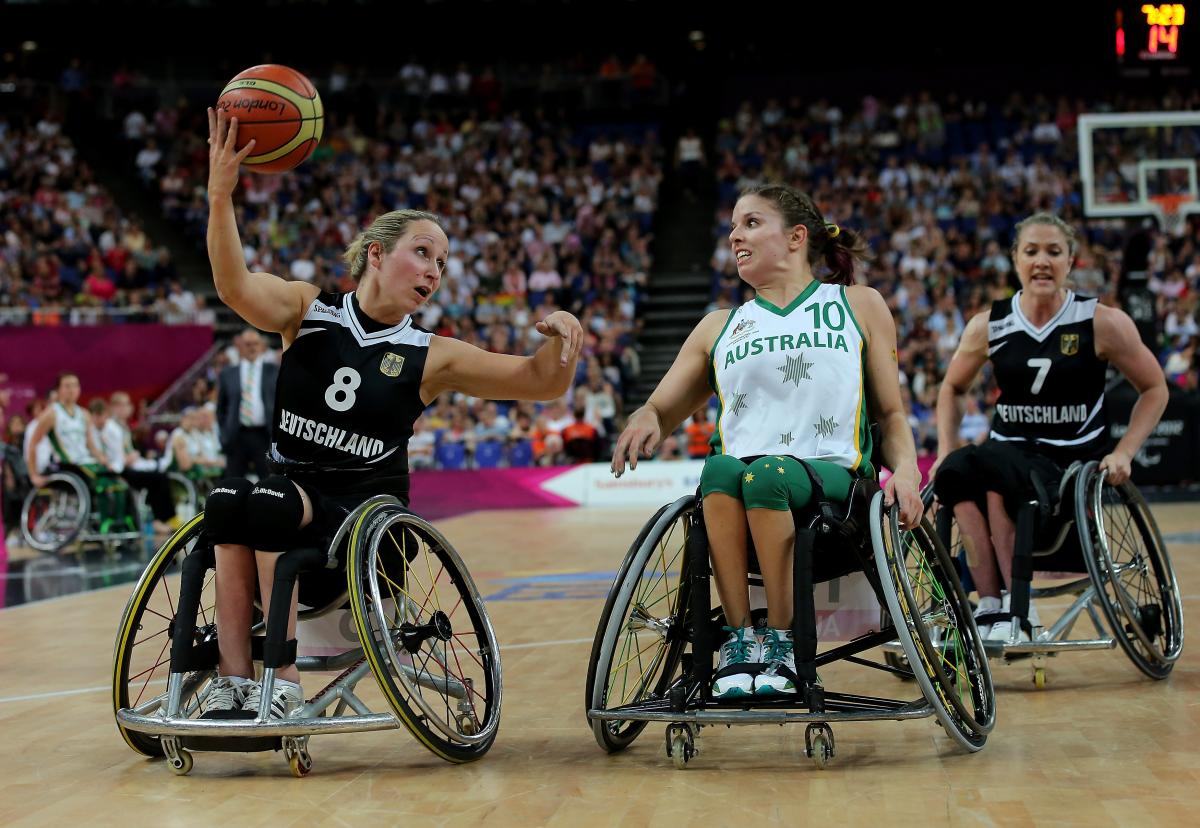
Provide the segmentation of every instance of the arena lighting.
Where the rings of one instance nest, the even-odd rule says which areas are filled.
[[[21,47],[23,52],[32,52],[37,51],[38,45],[35,41],[29,40],[23,42]]]

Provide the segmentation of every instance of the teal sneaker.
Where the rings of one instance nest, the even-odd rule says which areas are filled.
[[[793,640],[791,630],[783,630],[767,627],[763,633],[763,659],[767,667],[754,678],[754,694],[760,696],[795,694],[797,680],[793,649]]]
[[[720,656],[715,679],[712,686],[712,694],[714,698],[723,699],[752,696],[754,692],[754,671],[763,663],[763,647],[759,640],[753,627],[736,628],[722,627],[730,636],[720,649]]]

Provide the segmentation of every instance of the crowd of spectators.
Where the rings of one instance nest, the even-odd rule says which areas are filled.
[[[705,137],[688,130],[668,160],[650,120],[587,126],[544,106],[569,99],[562,77],[588,77],[590,94],[627,104],[659,95],[662,78],[643,55],[627,62],[614,55],[587,72],[543,69],[535,96],[518,99],[491,67],[425,65],[409,58],[374,106],[363,107],[364,69],[338,64],[317,83],[328,101],[325,139],[307,163],[283,176],[245,175],[239,191],[238,216],[249,266],[339,291],[351,288],[340,254],[358,229],[386,210],[417,206],[443,215],[452,246],[443,288],[422,312],[421,325],[494,351],[527,354],[541,343],[531,323],[558,307],[577,314],[589,336],[575,386],[565,398],[544,406],[493,404],[461,397],[439,400],[420,422],[411,448],[414,467],[557,463],[606,457],[621,421],[624,394],[639,370],[636,345],[664,166],[673,161],[687,196],[717,191],[710,309],[732,307],[747,298],[726,240],[732,203],[744,186],[782,180],[811,193],[828,219],[862,232],[875,255],[860,277],[880,290],[892,308],[900,337],[902,385],[920,448],[933,451],[936,390],[968,318],[1015,289],[1009,254],[1013,225],[1031,212],[1050,209],[1077,226],[1081,238],[1072,278],[1076,288],[1117,306],[1128,300],[1122,249],[1129,224],[1083,217],[1075,124],[1083,111],[1192,110],[1200,106],[1200,92],[1149,101],[1116,97],[1102,102],[1019,96],[995,102],[923,93],[892,101],[771,100],[740,103]],[[83,162],[55,116],[0,116],[0,320],[54,324],[85,319],[98,308],[125,308],[134,319],[211,320],[204,298],[179,284],[170,252],[150,241],[137,217],[122,213]],[[134,95],[114,115],[134,174],[202,252],[206,217],[203,106],[166,92],[160,96]],[[1181,237],[1156,233],[1144,283],[1156,316],[1151,337],[1171,383],[1196,391],[1200,238],[1193,223]],[[662,457],[703,456],[714,417],[701,412],[665,442]],[[962,426],[965,440],[985,437],[994,388],[986,371]],[[63,85],[87,84],[76,72]],[[1121,186],[1099,182],[1121,198]],[[210,375],[228,362],[219,354]]]
[[[203,297],[192,294],[180,284],[171,253],[165,246],[153,244],[136,216],[123,213],[108,190],[98,183],[89,165],[79,159],[76,146],[52,113],[34,119],[15,113],[0,116],[0,324],[67,324],[113,318],[211,322],[211,313],[205,313]]]
[[[1075,289],[1119,307],[1138,284],[1122,277],[1130,268],[1121,260],[1129,226],[1124,220],[1089,220],[1083,213],[1075,122],[1084,111],[1197,109],[1200,92],[1183,97],[1172,93],[1157,101],[1112,99],[1101,102],[1014,96],[998,103],[924,93],[890,102],[866,96],[853,109],[822,100],[744,101],[716,126],[715,138],[699,156],[719,194],[714,229],[711,310],[745,302],[748,288],[740,282],[727,240],[730,216],[738,192],[755,183],[783,180],[811,194],[827,219],[864,234],[874,256],[858,278],[880,290],[893,311],[899,335],[902,389],[921,451],[936,452],[935,406],[938,386],[968,320],[994,300],[1011,296],[1017,287],[1009,255],[1015,223],[1039,209],[1054,212],[1075,226],[1080,237],[1071,279]],[[1179,238],[1156,231],[1146,275],[1157,318],[1146,333],[1171,382],[1193,392],[1197,387],[1197,296],[1200,289],[1200,226],[1192,223]],[[986,370],[959,436],[978,441],[987,436],[987,411],[997,392]]]

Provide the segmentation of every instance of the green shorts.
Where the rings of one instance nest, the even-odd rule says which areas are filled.
[[[742,501],[747,509],[761,508],[779,511],[787,511],[804,507],[812,500],[813,489],[808,474],[794,457],[767,455],[747,463],[730,455],[713,455],[706,460],[702,471],[700,485],[702,497],[718,491]],[[820,476],[826,498],[839,502],[848,498],[853,481],[850,471],[833,463],[817,460],[806,460],[811,468]]]

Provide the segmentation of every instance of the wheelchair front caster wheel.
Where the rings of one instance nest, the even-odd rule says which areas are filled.
[[[194,761],[192,754],[188,751],[180,749],[174,757],[167,758],[168,766],[175,775],[182,776],[186,775],[193,769]]]
[[[297,778],[302,778],[306,776],[311,772],[312,766],[312,761],[310,756],[307,751],[303,751],[288,758],[288,762],[289,768],[293,776]]]
[[[1045,688],[1047,682],[1045,669],[1041,667],[1034,668],[1033,681],[1036,688],[1040,690]]]
[[[836,754],[835,742],[831,728],[826,723],[816,723],[808,725],[805,734],[805,746],[806,756],[813,760],[818,769],[825,769]]]
[[[677,769],[685,769],[688,763],[698,752],[695,743],[695,737],[692,727],[687,724],[679,723],[674,723],[668,726],[666,733],[666,741],[667,753]]]
[[[312,766],[312,759],[307,749],[307,737],[298,738],[285,738],[283,744],[284,753],[287,759],[290,771],[295,778],[303,778],[311,772]]]

